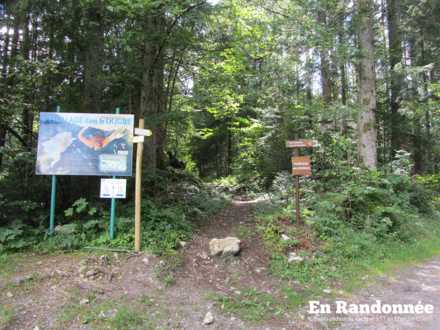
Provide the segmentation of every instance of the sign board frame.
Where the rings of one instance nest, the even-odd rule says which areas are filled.
[[[73,175],[96,176],[132,176],[133,140],[134,115],[124,114],[63,113],[40,112],[40,119],[36,171],[36,175]]]

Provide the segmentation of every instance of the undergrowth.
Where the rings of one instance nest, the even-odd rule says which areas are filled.
[[[347,169],[341,178],[339,170],[338,176],[331,172],[323,172],[319,182],[303,182],[302,218],[306,224],[300,225],[295,223],[293,207],[283,199],[285,188],[273,187],[273,192],[281,191],[278,196],[272,196],[271,202],[261,205],[258,210],[259,232],[272,254],[270,270],[273,275],[284,279],[298,281],[302,288],[301,293],[303,303],[312,297],[322,295],[324,289],[333,288],[351,290],[365,283],[364,275],[379,274],[390,270],[399,265],[427,259],[440,252],[440,226],[436,186],[432,184],[433,178],[416,177],[355,169]],[[287,254],[290,250],[304,257],[303,262],[288,262]],[[279,184],[283,179],[273,181]],[[306,237],[307,245],[302,241]]]
[[[14,252],[26,250],[32,250],[40,252],[49,252],[62,250],[69,251],[89,247],[101,247],[125,249],[133,250],[134,240],[134,206],[132,202],[126,203],[118,202],[118,207],[115,232],[116,236],[113,240],[109,240],[109,214],[108,207],[99,202],[89,201],[81,197],[61,214],[57,215],[57,223],[54,234],[47,233],[47,217],[36,223],[30,223],[25,219],[30,216],[23,210],[24,217],[11,222],[7,225],[0,228],[0,253]],[[205,218],[216,213],[227,204],[227,196],[219,192],[215,186],[209,186],[189,174],[181,173],[146,176],[144,184],[148,190],[155,185],[155,195],[148,191],[144,193],[141,218],[142,228],[142,247],[156,254],[162,254],[178,248],[180,242],[189,239],[195,227]],[[26,203],[22,206],[32,213],[35,205],[28,205]]]

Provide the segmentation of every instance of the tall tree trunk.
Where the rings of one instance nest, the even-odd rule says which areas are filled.
[[[323,99],[326,105],[327,104],[331,103],[332,99],[332,85],[330,72],[329,51],[324,45],[319,48],[320,64],[321,79],[322,93]],[[324,11],[319,10],[318,15],[318,22],[324,27],[327,23],[327,17]]]
[[[26,103],[27,103],[24,107],[22,114],[22,128],[23,126],[22,134],[23,140],[26,140],[27,149],[31,150],[32,146],[33,134],[33,117],[31,105],[33,100],[31,96],[32,92],[28,90],[26,97]],[[30,57],[31,45],[32,42],[30,28],[31,22],[31,18],[29,14],[25,15],[23,34],[23,46],[21,50],[24,61],[31,61]],[[31,32],[36,34],[36,31]]]
[[[2,67],[0,81],[0,98],[4,98],[6,96],[8,87],[7,77],[8,73],[9,51],[10,38],[9,33],[9,26],[10,25],[6,24],[6,32],[4,38],[3,44],[3,48],[1,54],[3,58],[2,63]],[[6,132],[7,134],[6,126],[7,120],[0,116],[1,121],[0,122],[0,148],[4,147],[6,143]],[[3,158],[3,153],[0,152],[0,169],[2,164]]]
[[[140,105],[140,116],[146,117],[146,123],[152,123],[149,125],[153,132],[152,137],[147,139],[144,145],[144,149],[145,155],[144,160],[146,169],[153,170],[157,168],[163,168],[165,163],[164,157],[165,131],[165,125],[160,117],[165,111],[166,103],[164,90],[165,86],[164,81],[164,66],[163,39],[164,18],[163,13],[159,13],[155,12],[150,14],[146,19],[145,26],[148,36],[145,41],[143,59],[143,68],[142,85]]]
[[[399,113],[400,103],[400,93],[403,81],[402,78],[402,74],[398,72],[398,64],[400,64],[402,59],[402,41],[401,34],[399,30],[400,26],[400,0],[387,0],[387,13],[389,48],[390,76],[391,79],[390,84],[390,93],[391,127],[391,148],[392,156],[394,155],[395,151],[401,149],[403,143],[402,138],[402,132],[401,121],[402,119]]]
[[[83,104],[84,112],[102,112],[102,80],[100,77],[101,70],[105,60],[104,45],[103,9],[103,5],[102,1],[97,1],[93,4],[90,4],[86,11],[86,16],[89,20],[90,28],[87,34],[87,47],[85,52],[84,79],[84,93]]]
[[[376,110],[376,94],[375,85],[376,79],[374,53],[373,14],[374,5],[373,0],[357,0],[358,14],[360,15],[358,31],[359,37],[359,45],[361,53],[361,57],[359,69],[359,99],[361,107],[358,120],[359,148],[359,156],[364,166],[369,169],[377,169],[377,143],[376,120],[375,116]]]

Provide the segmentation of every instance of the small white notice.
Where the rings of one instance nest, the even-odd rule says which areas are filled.
[[[133,143],[143,143],[144,141],[144,136],[134,136],[133,139]]]
[[[100,196],[102,198],[126,198],[126,179],[101,179]]]
[[[135,129],[135,135],[142,136],[150,136],[152,135],[152,131],[148,129],[136,128]]]

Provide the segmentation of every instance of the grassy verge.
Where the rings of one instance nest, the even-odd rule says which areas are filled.
[[[340,236],[320,240],[311,223],[299,226],[291,223],[290,219],[286,218],[286,210],[278,208],[266,208],[258,211],[258,233],[266,244],[266,248],[271,251],[270,274],[283,280],[277,292],[272,295],[249,288],[241,288],[241,292],[227,295],[213,295],[209,297],[221,311],[236,315],[245,321],[258,322],[279,317],[296,311],[310,300],[337,295],[349,297],[353,291],[374,282],[377,276],[389,274],[403,267],[426,261],[440,254],[440,223],[438,214],[433,214],[429,217],[419,219],[411,225],[417,228],[410,231],[412,238],[404,241],[390,237],[381,240],[375,239],[361,231],[341,231]],[[288,262],[287,254],[290,250],[305,258],[300,262]]]
[[[426,219],[422,219],[413,225],[418,227],[411,239],[406,241],[395,239],[375,240],[361,232],[349,231],[341,232],[340,236],[334,239],[321,240],[316,237],[312,238],[312,247],[307,249],[295,246],[285,248],[285,242],[278,238],[278,244],[276,235],[286,230],[285,220],[281,227],[282,218],[277,212],[264,215],[261,220],[260,231],[268,246],[273,252],[270,270],[272,275],[298,283],[301,288],[294,297],[290,306],[303,304],[309,300],[326,294],[327,290],[349,293],[355,289],[368,284],[377,276],[392,272],[399,268],[416,263],[425,261],[440,254],[440,222],[437,215]],[[304,261],[289,263],[286,254],[286,250],[294,250],[298,254],[304,256]],[[292,224],[287,229],[292,233],[305,231]],[[313,234],[313,227],[307,226],[309,230]]]
[[[78,324],[87,325],[88,328],[95,329],[154,329],[156,325],[152,315],[158,316],[158,312],[152,309],[152,300],[148,297],[144,296],[138,299],[129,302],[121,300],[116,301],[110,300],[98,301],[93,293],[83,296],[77,291],[72,291],[70,299],[68,303],[61,307],[57,314],[56,325],[60,328],[67,328],[73,324]]]

